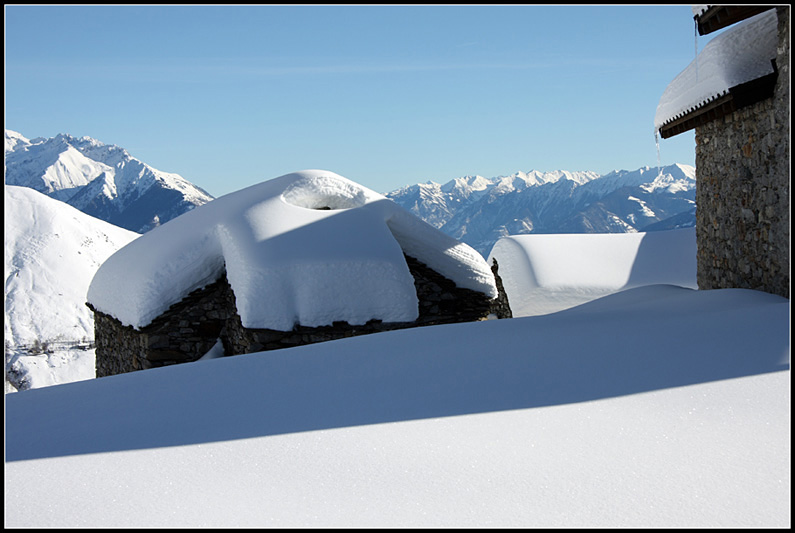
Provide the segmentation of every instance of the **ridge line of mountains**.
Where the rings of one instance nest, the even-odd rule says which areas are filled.
[[[675,163],[665,167],[645,167],[633,171],[619,170],[603,175],[592,172],[540,171],[523,172],[487,179],[481,176],[465,176],[442,185],[432,182],[407,186],[387,194],[394,201],[444,232],[468,244],[486,257],[495,242],[503,236],[533,233],[622,233],[671,229],[695,226],[695,167]]]
[[[211,195],[177,174],[159,171],[132,156],[121,147],[105,144],[89,137],[78,138],[67,134],[60,134],[54,137],[29,140],[16,132],[5,129],[5,184],[28,187],[74,207],[91,216],[132,231],[143,233],[213,199]]]
[[[695,167],[675,164],[663,167],[645,167],[633,171],[619,170],[603,175],[587,171],[518,172],[512,175],[487,178],[480,176],[463,176],[442,184],[431,181],[402,187],[385,195],[426,222],[469,245],[485,256],[501,236],[530,233],[608,233],[662,230],[695,225]],[[17,132],[5,129],[5,184],[31,188],[96,218],[138,233],[143,233],[185,212],[210,201],[213,197],[178,174],[162,172],[138,160],[121,147],[105,144],[88,137],[77,138],[67,134],[29,140]]]

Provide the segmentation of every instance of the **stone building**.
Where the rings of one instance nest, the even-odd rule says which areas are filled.
[[[328,171],[304,171],[279,178],[219,198],[143,235],[116,253],[98,270],[89,290],[87,305],[95,312],[96,377],[197,360],[212,350],[231,355],[271,350],[402,328],[510,317],[511,311],[494,262],[490,268],[477,252],[430,226],[382,196]]]
[[[658,106],[655,127],[661,137],[666,138],[695,129],[697,188],[696,192],[697,276],[699,289],[732,288],[749,288],[789,297],[790,96],[789,52],[790,44],[790,6],[753,6],[694,6],[693,13],[699,34],[703,35],[725,28],[724,32],[708,43],[693,62],[667,88]]]

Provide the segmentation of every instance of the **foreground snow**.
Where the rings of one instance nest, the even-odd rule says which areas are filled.
[[[621,292],[551,315],[403,330],[273,352],[216,359],[6,395],[5,525],[12,527],[204,526],[451,527],[679,527],[790,526],[789,300],[768,294],[740,289],[701,291],[667,285],[651,285]]]

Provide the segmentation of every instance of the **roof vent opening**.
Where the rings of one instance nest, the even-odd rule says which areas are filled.
[[[364,205],[367,201],[365,193],[353,183],[329,176],[318,176],[301,179],[289,186],[282,195],[282,199],[287,203],[302,208],[318,210],[335,210],[356,208]]]

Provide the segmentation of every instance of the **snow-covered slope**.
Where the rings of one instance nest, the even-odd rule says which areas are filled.
[[[112,254],[140,235],[87,215],[68,205],[28,188],[6,185],[4,193],[4,247],[5,305],[4,335],[6,347],[6,363],[11,365],[18,379],[27,382],[27,386],[36,386],[26,374],[25,364],[42,365],[50,359],[53,364],[67,356],[57,354],[65,350],[69,343],[94,339],[93,315],[85,304],[88,287],[99,266]],[[48,345],[54,352],[32,359],[26,359],[18,349],[35,343]],[[93,378],[93,358],[89,367]],[[9,351],[13,354],[9,362]]]
[[[511,176],[488,179],[479,176],[458,178],[442,186],[432,182],[404,187],[386,195],[396,202],[446,233],[468,244],[485,256],[498,239],[505,236],[532,233],[617,233],[643,231],[647,227],[693,210],[695,195],[695,168],[676,164],[659,169],[646,167],[632,171],[618,170],[602,176],[592,172],[520,172]],[[679,220],[679,226],[689,224]]]
[[[63,133],[51,138],[28,139],[16,132],[5,130],[5,167],[7,184],[28,187],[69,204],[90,215],[133,231],[144,232],[212,199],[212,197],[177,174],[162,172],[145,164],[117,146],[104,144],[88,137],[77,138]]]
[[[696,291],[679,287],[657,285],[632,289],[552,315],[402,330],[272,352],[216,359],[16,393],[6,397],[5,526],[10,527],[605,527],[790,527],[789,302],[785,298],[748,290]]]

